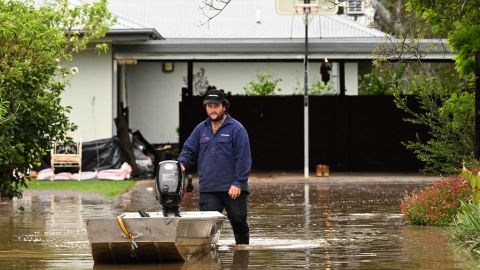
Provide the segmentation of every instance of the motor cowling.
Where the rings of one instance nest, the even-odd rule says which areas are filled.
[[[177,161],[171,160],[159,162],[158,169],[156,175],[156,197],[163,209],[163,213],[165,217],[170,216],[180,216],[180,207],[183,197],[183,177],[180,164]]]

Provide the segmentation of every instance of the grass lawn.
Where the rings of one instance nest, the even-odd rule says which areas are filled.
[[[70,180],[66,181],[32,181],[28,183],[28,189],[35,190],[60,190],[77,191],[96,192],[100,193],[109,199],[113,198],[122,194],[126,192],[134,186],[136,182],[132,180],[121,181],[101,180],[95,180],[81,181]]]

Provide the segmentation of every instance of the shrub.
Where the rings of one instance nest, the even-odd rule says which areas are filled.
[[[246,95],[253,96],[257,95],[258,96],[262,96],[271,95],[275,94],[275,91],[281,91],[281,89],[277,89],[277,86],[281,79],[275,79],[272,73],[266,72],[261,72],[256,75],[256,80],[251,81],[245,86],[243,88],[246,94]]]
[[[480,205],[480,162],[475,160],[474,160],[470,162],[464,162],[462,173],[462,174],[465,179],[470,185],[472,189],[472,196],[471,203],[475,204],[476,205]]]
[[[464,162],[463,167],[462,174],[464,178],[469,184],[472,190],[472,193],[469,201],[464,201],[453,225],[449,230],[453,237],[459,242],[461,247],[465,248],[471,252],[474,252],[480,255],[480,174],[480,162],[476,161]]]
[[[401,201],[401,211],[404,215],[404,219],[412,224],[421,225],[447,225],[453,222],[458,212],[462,201],[469,201],[471,194],[471,189],[469,183],[467,183],[461,175],[456,177],[450,177],[440,181],[436,181],[431,185],[418,192],[414,191],[410,194],[406,194]]]
[[[309,95],[334,95],[336,94],[335,85],[333,81],[329,81],[326,85],[323,81],[316,80],[312,82],[313,83],[309,86],[308,91]],[[294,88],[293,93],[297,95],[303,95],[304,93],[304,87],[296,86],[298,87]]]
[[[394,65],[390,64],[385,64],[384,66],[373,69],[371,73],[363,75],[360,80],[359,87],[359,95],[390,95],[395,94],[402,93],[402,87],[401,83],[405,73],[405,64],[398,64]]]
[[[474,127],[474,94],[460,91],[466,86],[464,85],[453,86],[444,83],[444,79],[436,78],[431,78],[415,85],[420,88],[418,94],[414,97],[420,105],[420,111],[414,111],[409,108],[407,101],[407,97],[396,96],[395,102],[398,108],[407,113],[407,117],[403,119],[407,122],[427,128],[428,136],[423,138],[418,135],[415,140],[403,142],[407,149],[411,150],[424,165],[423,172],[432,174],[455,175],[459,173],[461,164],[464,160],[469,161],[473,159]]]
[[[384,63],[375,67],[371,73],[363,76],[359,85],[359,95],[395,95],[395,102],[397,107],[406,113],[405,121],[421,127],[427,132],[426,136],[418,135],[412,140],[402,142],[407,149],[412,151],[424,166],[421,172],[437,175],[455,175],[459,173],[461,161],[469,161],[473,159],[474,118],[474,94],[465,92],[471,85],[472,78],[458,76],[451,64],[440,64],[434,63],[430,64],[400,63]],[[411,108],[412,100],[419,105],[420,110]]]
[[[461,246],[467,249],[472,252],[480,254],[480,208],[478,204],[472,204],[464,203],[461,207],[461,211],[459,211],[457,218],[453,226],[449,230],[453,237],[459,242]]]
[[[69,76],[77,72],[76,68],[68,69],[60,65],[70,61],[77,52],[96,48],[102,50],[109,49],[107,44],[88,45],[93,41],[97,41],[107,33],[109,26],[114,24],[115,20],[108,10],[107,0],[101,0],[86,4],[73,5],[67,0],[50,0],[48,1],[0,1],[0,142],[0,197],[21,197],[23,188],[27,186],[27,180],[24,176],[28,174],[28,170],[49,151],[54,141],[65,140],[69,132],[74,130],[76,126],[68,118],[71,108],[62,104],[62,93],[68,85]],[[75,29],[84,29],[81,33]]]

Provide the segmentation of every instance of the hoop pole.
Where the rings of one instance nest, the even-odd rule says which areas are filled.
[[[308,9],[304,9],[305,17],[305,42],[304,65],[304,177],[307,178],[309,177],[309,108],[308,85],[308,18],[310,11],[309,7]]]

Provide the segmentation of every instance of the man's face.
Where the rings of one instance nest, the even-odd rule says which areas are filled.
[[[222,120],[225,114],[225,108],[222,103],[218,104],[210,103],[206,105],[206,110],[207,114],[213,122],[217,122]]]

